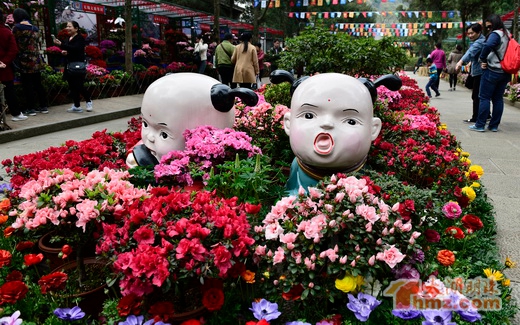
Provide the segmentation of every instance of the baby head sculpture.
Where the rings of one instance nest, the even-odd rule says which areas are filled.
[[[185,141],[183,134],[185,130],[195,128],[199,126],[209,125],[219,128],[232,128],[234,123],[234,105],[235,97],[239,97],[249,106],[255,106],[259,98],[252,90],[241,88],[232,89],[211,77],[195,73],[177,73],[162,77],[151,84],[147,89],[144,95],[141,108],[142,118],[142,145],[137,145],[127,159],[127,164],[132,167],[136,165],[154,165],[158,163],[162,156],[173,150],[185,150]]]
[[[289,80],[293,85],[291,91],[292,97],[290,111],[284,115],[284,128],[290,139],[291,149],[295,155],[298,168],[317,182],[324,177],[340,172],[346,173],[356,171],[364,165],[372,141],[376,139],[381,129],[382,123],[380,119],[373,116],[373,105],[377,97],[376,87],[383,85],[392,90],[398,90],[403,82],[395,75],[386,75],[373,82],[363,78],[357,79],[340,73],[325,73],[299,79],[295,83],[291,73],[277,69],[271,75],[271,83],[278,83]],[[292,169],[297,165],[293,163]]]

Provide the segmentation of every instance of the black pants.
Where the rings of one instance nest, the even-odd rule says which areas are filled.
[[[250,83],[239,83],[239,86],[242,88],[252,89],[253,88],[252,85],[254,84]],[[255,83],[256,85],[256,82]]]
[[[219,65],[218,70],[219,74],[221,78],[221,82],[226,85],[228,85],[232,88],[236,88],[237,84],[232,82],[234,70],[234,66],[225,66]]]
[[[476,121],[479,113],[479,108],[480,102],[479,97],[480,87],[481,75],[477,75],[479,76],[473,76],[473,80],[472,97],[471,96],[473,103],[472,111],[472,115],[471,120]]]
[[[43,87],[41,80],[41,75],[40,71],[35,73],[21,73],[21,79],[26,105],[27,110],[35,109],[39,107],[43,108],[48,106],[46,91]],[[36,99],[39,105],[36,104]],[[34,95],[36,92],[36,98]]]
[[[80,95],[82,95],[86,102],[91,101],[91,95],[83,86],[85,78],[85,75],[72,75],[66,72],[66,78],[69,85],[70,95],[74,102],[75,107],[80,107]]]
[[[3,82],[1,83],[5,85],[4,91],[4,95],[9,109],[10,114],[13,116],[17,116],[21,113],[16,95],[16,94],[13,81],[1,81]]]
[[[451,88],[455,89],[457,85],[457,73],[451,73],[453,74],[449,74],[449,80],[450,88]]]
[[[438,89],[440,84],[441,75],[443,71],[443,69],[438,69],[437,72],[438,77],[435,83],[436,88]]]

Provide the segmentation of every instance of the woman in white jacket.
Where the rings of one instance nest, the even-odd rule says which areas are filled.
[[[203,74],[204,74],[205,69],[207,64],[207,56],[208,44],[205,44],[204,40],[202,35],[198,35],[196,38],[196,42],[194,50],[194,52],[199,54],[201,60],[199,66],[198,73]]]

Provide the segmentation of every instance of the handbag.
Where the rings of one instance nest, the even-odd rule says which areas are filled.
[[[199,65],[200,65],[201,61],[200,55],[199,52],[195,52],[193,55],[193,60],[194,64]]]
[[[78,62],[71,62],[67,64],[67,73],[71,74],[72,75],[81,75],[86,74],[86,70],[87,64],[86,62],[76,61]]]

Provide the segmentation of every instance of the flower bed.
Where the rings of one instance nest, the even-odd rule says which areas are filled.
[[[466,323],[507,324],[516,311],[508,281],[500,271],[515,264],[511,260],[498,261],[492,207],[480,182],[484,170],[472,163],[455,138],[440,122],[438,113],[412,79],[403,75],[403,88],[397,92],[379,89],[375,113],[383,122],[383,130],[373,144],[366,169],[353,175],[334,175],[298,197],[285,197],[281,188],[286,180],[280,171],[285,162],[288,139],[283,137],[282,114],[287,107],[261,100],[256,107],[237,106],[236,134],[231,130],[218,131],[203,127],[185,132],[189,145],[187,151],[169,154],[156,169],[139,168],[128,170],[133,177],[124,180],[125,188],[138,187],[140,199],[117,200],[106,190],[107,176],[125,169],[124,158],[140,135],[139,121],[132,120],[129,129],[122,133],[97,132],[92,139],[2,161],[11,179],[0,207],[3,233],[0,255],[0,298],[5,316],[40,323],[49,323],[72,313],[53,312],[53,308],[73,308],[76,302],[60,300],[46,307],[50,297],[47,292],[67,290],[66,275],[53,275],[60,281],[38,283],[49,271],[34,245],[44,228],[61,226],[88,217],[97,245],[97,254],[107,259],[114,272],[110,277],[111,289],[117,294],[105,301],[101,317],[110,324],[148,324],[200,324],[202,316],[206,324],[272,324],[433,324]],[[199,289],[200,302],[193,309],[206,311],[204,315],[181,320],[175,317],[189,307],[183,293],[189,287]],[[69,176],[60,180],[61,188],[42,180],[42,175],[53,175],[53,180],[61,174]],[[204,182],[197,188],[190,187],[194,178],[179,177],[187,172]],[[87,317],[75,308],[74,318]],[[447,302],[449,308],[440,308],[437,304]],[[127,193],[119,186],[113,193]],[[29,184],[41,184],[30,192]],[[50,206],[54,212],[44,216]],[[37,214],[39,223],[31,222]]]

